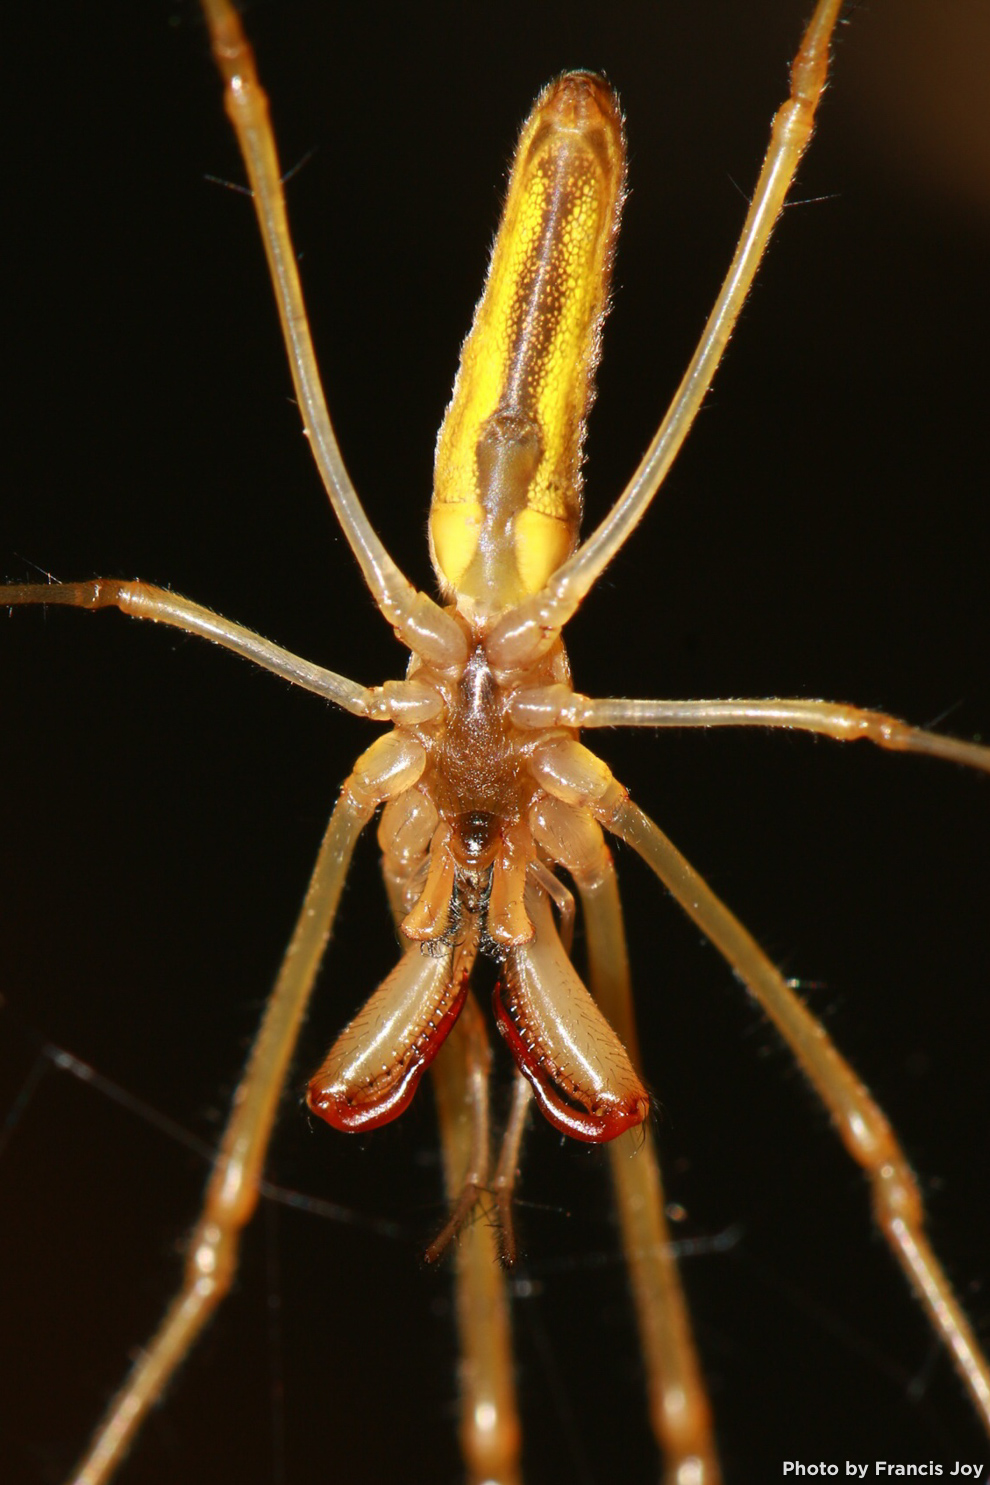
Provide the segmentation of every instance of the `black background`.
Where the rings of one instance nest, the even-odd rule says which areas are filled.
[[[874,3],[844,27],[814,149],[788,212],[714,391],[657,505],[568,632],[577,685],[593,694],[828,696],[879,706],[966,737],[990,736],[990,635],[984,530],[990,123],[978,111],[990,38],[981,6]],[[362,682],[401,673],[401,652],[372,608],[318,486],[300,430],[248,202],[204,178],[242,179],[194,7],[22,7],[7,35],[15,74],[5,148],[13,313],[6,338],[8,433],[0,567],[9,580],[139,575],[187,594]],[[604,69],[628,112],[631,191],[589,447],[588,508],[597,519],[629,475],[682,371],[729,257],[803,18],[801,4],[664,4],[353,7],[288,0],[248,12],[287,168],[311,153],[288,194],[327,392],[348,466],[385,541],[416,582],[431,583],[424,534],[434,438],[483,273],[515,130],[541,83],[566,66]],[[358,723],[197,642],[108,616],[36,611],[2,618],[3,1110],[35,1066],[37,1032],[209,1141],[214,1139],[339,782],[369,735]],[[933,1239],[985,1337],[989,1334],[987,780],[964,771],[799,737],[725,734],[597,738],[616,771],[805,992],[898,1126],[927,1196]],[[724,967],[624,850],[619,855],[661,1145],[686,1239],[739,1238],[684,1265],[730,1482],[778,1477],[782,1460],[985,1460],[988,1445],[871,1224],[865,1187],[779,1045]],[[304,1075],[395,955],[370,842],[360,854],[268,1168],[274,1181],[341,1203],[355,1220],[334,1222],[267,1203],[246,1239],[242,1280],[120,1477],[130,1483],[457,1480],[455,1356],[446,1273],[424,1272],[418,1256],[442,1217],[429,1091],[399,1124],[364,1140],[310,1128],[296,1101]],[[50,1071],[18,1114],[0,1162],[3,1297],[0,1453],[10,1485],[60,1481],[171,1290],[205,1170],[193,1154],[93,1089]],[[530,1480],[656,1479],[601,1151],[565,1146],[542,1125],[529,1139],[518,1215],[527,1256],[515,1311]],[[284,1453],[272,1420],[284,1399]],[[268,1322],[281,1304],[280,1351]]]

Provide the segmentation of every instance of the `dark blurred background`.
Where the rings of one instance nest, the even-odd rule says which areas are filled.
[[[990,176],[986,6],[877,0],[848,10],[815,144],[717,384],[661,498],[568,634],[578,685],[592,694],[831,697],[884,708],[964,737],[990,737],[990,634],[984,534]],[[317,482],[300,429],[248,201],[207,179],[243,180],[194,5],[23,7],[8,22],[8,190],[7,481],[0,521],[0,570],[8,580],[141,575],[199,600],[362,682],[401,673],[404,658],[369,602]],[[620,90],[628,118],[631,187],[589,448],[587,511],[597,520],[630,474],[680,376],[727,264],[807,5],[702,3],[384,7],[267,0],[246,15],[273,104],[298,251],[331,406],[348,466],[385,541],[416,582],[431,584],[424,531],[434,439],[483,275],[515,131],[542,82],[567,66],[602,69]],[[106,615],[35,611],[0,617],[3,1112],[13,1108],[47,1038],[207,1141],[214,1141],[339,783],[370,734],[358,723],[197,642]],[[783,1459],[953,1461],[986,1458],[986,1440],[869,1220],[867,1189],[773,1035],[725,968],[624,849],[620,854],[650,1082],[679,1234],[702,1248],[684,1267],[730,1482],[777,1476]],[[928,1201],[933,1239],[984,1337],[989,1336],[987,780],[953,768],[797,737],[726,733],[595,738],[616,771],[804,991],[900,1130]],[[273,1180],[345,1207],[338,1222],[268,1203],[247,1237],[240,1284],[120,1477],[130,1485],[457,1480],[455,1355],[447,1273],[424,1272],[419,1255],[443,1217],[430,1093],[391,1129],[361,1140],[310,1127],[297,1102],[304,1076],[396,955],[370,840],[360,854],[268,1168]],[[93,1089],[49,1071],[17,1112],[1,1161],[0,1455],[8,1485],[60,1482],[171,1290],[206,1172],[194,1154]],[[525,1256],[515,1312],[530,1481],[656,1479],[602,1152],[565,1145],[542,1124],[529,1139],[518,1210]]]

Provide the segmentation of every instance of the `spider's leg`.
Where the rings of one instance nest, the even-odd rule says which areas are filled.
[[[514,1077],[510,1112],[504,1131],[497,1165],[492,1181],[492,1189],[497,1203],[500,1256],[502,1263],[509,1269],[516,1264],[518,1253],[512,1207],[515,1185],[519,1173],[522,1145],[533,1095],[531,1084],[522,1073],[517,1070]]]
[[[114,607],[131,616],[169,625],[217,644],[288,681],[321,696],[353,714],[377,721],[414,724],[432,719],[443,707],[435,689],[414,680],[390,681],[379,687],[367,687],[297,656],[251,630],[173,592],[135,580],[97,579],[79,583],[0,585],[0,607],[32,604],[74,606],[89,610]]]
[[[589,728],[619,726],[666,728],[733,726],[747,726],[809,731],[840,741],[868,740],[885,749],[926,755],[990,772],[990,747],[945,736],[910,725],[886,713],[825,701],[784,698],[674,701],[619,698],[590,698],[573,692],[563,684],[520,691],[513,702],[512,719],[518,726],[542,729],[557,726]]]
[[[576,740],[555,738],[534,750],[529,762],[532,773],[554,799],[589,810],[605,828],[633,847],[742,980],[778,1030],[829,1113],[848,1152],[870,1178],[875,1219],[935,1330],[947,1347],[985,1427],[990,1433],[990,1366],[924,1232],[924,1213],[916,1181],[886,1118],[866,1088],[834,1046],[824,1027],[807,1009],[754,939],[659,829],[635,804],[602,761]]]
[[[468,1485],[497,1480],[500,1485],[520,1485],[521,1429],[516,1402],[508,1294],[494,1229],[479,1208],[479,1197],[488,1179],[490,1131],[489,1108],[490,1044],[484,1020],[469,989],[460,1014],[431,1067],[450,1217],[425,1254],[427,1261],[437,1260],[453,1242],[456,1311],[460,1357],[460,1446],[468,1471]],[[386,806],[378,831],[386,889],[396,931],[414,903],[422,894],[429,861],[429,847],[439,822],[434,806],[412,789]]]
[[[433,1068],[433,1083],[438,1112],[447,1192],[454,1207],[452,1219],[462,1223],[454,1244],[456,1310],[461,1360],[460,1441],[471,1485],[493,1480],[502,1485],[521,1485],[520,1457],[521,1431],[515,1395],[509,1308],[505,1270],[499,1262],[496,1228],[484,1218],[464,1223],[461,1208],[472,1183],[471,1205],[488,1169],[488,1075],[491,1056],[485,1024],[471,993]],[[446,1228],[428,1252],[428,1257],[447,1232]]]
[[[934,1328],[945,1344],[983,1422],[990,1432],[990,1366],[981,1352],[972,1329],[924,1232],[924,1214],[917,1183],[885,1116],[847,1062],[841,1057],[821,1023],[811,1014],[756,942],[652,821],[625,797],[612,797],[596,811],[606,827],[633,847],[733,968],[776,1027],[826,1108],[849,1154],[864,1170],[870,1180],[874,1217]]]
[[[605,519],[570,558],[557,569],[541,591],[517,604],[493,630],[486,645],[493,667],[509,667],[546,649],[642,518],[683,443],[708,390],[746,298],[802,156],[811,138],[816,110],[826,82],[830,41],[843,0],[819,0],[792,65],[790,95],[774,117],[768,149],[733,259],[699,343],[671,405],[635,473]]]
[[[256,1207],[262,1170],[285,1078],[311,991],[332,926],[356,840],[388,790],[411,785],[426,763],[422,749],[390,732],[365,752],[344,786],[322,842],[305,900],[233,1103],[233,1108],[208,1185],[202,1213],[191,1235],[183,1283],[156,1332],[114,1400],[73,1477],[74,1485],[103,1485],[123,1459],[150,1407],[159,1399],[204,1326],[229,1289],[236,1267],[240,1233]]]
[[[668,1485],[714,1485],[720,1478],[710,1409],[692,1336],[688,1310],[672,1250],[665,1213],[662,1181],[653,1133],[647,1124],[608,1143],[608,1151],[647,1374],[649,1411],[654,1434],[665,1459]],[[534,823],[540,844],[571,872],[580,896],[587,943],[589,986],[609,1023],[618,1034],[637,1069],[641,1068],[621,903],[613,862],[599,826],[588,813],[550,798],[536,805]]]
[[[435,1094],[440,1108],[441,1140],[444,1152],[447,1192],[451,1207],[447,1221],[427,1248],[424,1257],[429,1264],[438,1260],[471,1217],[488,1182],[490,1151],[489,1088],[491,1050],[483,1019],[475,997],[469,991],[458,1020],[461,1034],[455,1055],[460,1065],[447,1079],[441,1069],[442,1090],[435,1079]],[[460,1096],[466,1120],[463,1128],[458,1127],[450,1106]],[[451,1091],[451,1082],[458,1084],[456,1092]]]
[[[214,57],[225,84],[225,103],[247,170],[272,281],[296,393],[313,454],[336,515],[379,608],[405,644],[421,656],[442,666],[457,667],[468,658],[464,633],[433,599],[415,590],[395,564],[368,519],[344,465],[326,404],[318,371],[288,223],[274,137],[269,120],[267,98],[258,79],[252,50],[244,35],[238,15],[228,0],[204,0],[203,7],[210,31]]]
[[[559,917],[559,934],[565,954],[570,957],[572,952],[575,920],[575,906],[573,896],[566,886],[542,861],[536,860],[529,865],[529,873],[552,901],[557,909]]]

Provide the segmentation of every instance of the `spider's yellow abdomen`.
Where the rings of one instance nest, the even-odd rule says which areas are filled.
[[[574,548],[581,517],[580,464],[586,414],[590,406],[624,179],[624,145],[618,101],[603,80],[588,73],[567,73],[543,92],[522,130],[484,293],[465,344],[451,402],[438,438],[430,529],[432,557],[442,586],[470,616],[495,614],[539,589]]]

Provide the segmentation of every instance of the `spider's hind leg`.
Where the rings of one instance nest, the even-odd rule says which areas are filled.
[[[501,1485],[520,1485],[521,1432],[515,1393],[508,1295],[495,1227],[487,1220],[469,1220],[488,1175],[488,1076],[490,1049],[485,1025],[476,1002],[470,992],[461,1015],[433,1067],[433,1083],[439,1118],[446,1186],[453,1207],[450,1219],[426,1255],[433,1256],[454,1237],[456,1307],[461,1359],[460,1438],[470,1485],[496,1480]]]
[[[490,1149],[489,1090],[491,1050],[483,1018],[474,995],[469,991],[455,1028],[435,1067],[434,1086],[440,1121],[447,1194],[451,1205],[447,1221],[427,1248],[424,1257],[429,1264],[438,1260],[472,1217],[487,1186]]]
[[[689,1316],[672,1249],[665,1215],[663,1186],[654,1139],[648,1125],[626,1131],[607,1146],[647,1376],[648,1405],[653,1432],[666,1461],[665,1479],[674,1485],[716,1485],[720,1477],[709,1404],[691,1332]],[[585,926],[590,989],[608,1021],[622,1041],[635,1067],[640,1065],[626,941],[616,873],[600,827],[587,811],[548,796],[537,805],[534,827],[540,844],[570,872],[578,889]]]
[[[971,1325],[925,1233],[925,1216],[917,1181],[887,1119],[868,1090],[836,1048],[823,1025],[810,1012],[748,932],[652,821],[618,790],[602,801],[599,817],[607,827],[635,849],[732,968],[776,1028],[825,1107],[848,1153],[860,1166],[870,1182],[874,1219],[926,1313],[932,1328],[945,1344],[986,1430],[990,1433],[990,1365],[982,1352]]]
[[[262,1171],[283,1086],[308,1001],[330,933],[355,844],[374,811],[391,790],[409,786],[420,775],[426,759],[420,746],[391,733],[381,738],[362,755],[342,791],[327,828],[301,912],[234,1100],[232,1112],[208,1183],[202,1212],[191,1235],[183,1282],[157,1330],[111,1404],[73,1478],[77,1485],[103,1485],[126,1455],[150,1408],[160,1399],[204,1327],[229,1290],[236,1270],[241,1232],[256,1208]]]

